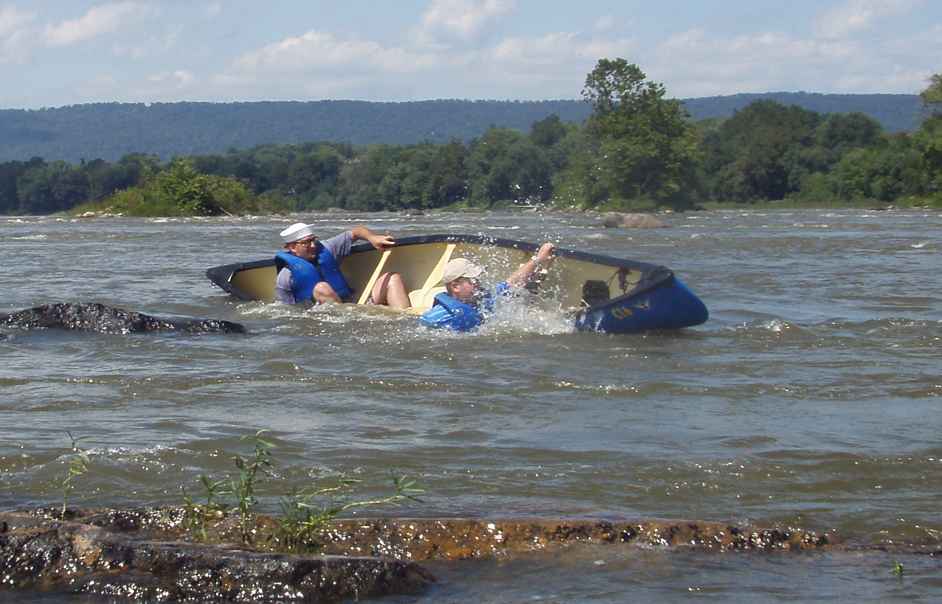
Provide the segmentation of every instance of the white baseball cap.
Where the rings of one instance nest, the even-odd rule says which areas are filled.
[[[445,266],[443,270],[442,282],[446,284],[463,277],[474,279],[480,276],[485,271],[482,267],[473,263],[466,259],[462,258],[457,258],[449,261]]]
[[[306,237],[315,235],[314,225],[299,222],[291,225],[279,233],[285,243],[291,243],[297,241]]]

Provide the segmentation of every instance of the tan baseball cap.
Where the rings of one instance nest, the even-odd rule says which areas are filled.
[[[443,270],[442,282],[446,284],[463,277],[474,279],[480,276],[485,271],[482,267],[473,263],[466,259],[462,258],[457,258],[449,261],[445,266]]]

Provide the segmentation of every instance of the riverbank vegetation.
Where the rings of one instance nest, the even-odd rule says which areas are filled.
[[[581,125],[564,122],[554,115],[533,123],[528,133],[494,126],[466,145],[462,142],[359,146],[330,142],[262,146],[215,155],[179,157],[163,164],[155,155],[133,154],[111,163],[99,159],[74,164],[37,158],[0,164],[0,214],[45,214],[64,211],[153,216],[247,214],[343,209],[356,211],[488,208],[510,205],[549,205],[567,209],[681,210],[721,205],[735,207],[774,203],[799,206],[872,205],[915,205],[942,208],[942,76],[935,75],[921,96],[929,114],[916,132],[887,134],[875,120],[862,114],[823,114],[770,101],[756,101],[726,120],[691,121],[679,101],[667,98],[664,86],[648,80],[640,68],[621,59],[602,59],[586,79],[582,97],[592,106],[589,118]]]

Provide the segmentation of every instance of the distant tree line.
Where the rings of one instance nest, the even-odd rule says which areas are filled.
[[[942,78],[936,74],[920,97],[930,115],[914,133],[886,133],[877,121],[860,113],[827,115],[766,100],[755,101],[727,119],[692,121],[679,101],[667,98],[663,85],[648,80],[640,69],[622,59],[602,59],[587,77],[582,95],[592,110],[583,124],[567,123],[554,114],[533,123],[527,132],[494,126],[469,142],[355,146],[335,143],[271,144],[219,154],[178,157],[166,163],[151,155],[131,154],[114,163],[98,160],[74,164],[37,158],[0,164],[0,214],[41,214],[83,208],[147,215],[177,215],[320,210],[333,207],[354,210],[430,209],[460,206],[491,207],[497,204],[552,204],[565,207],[612,209],[692,208],[711,201],[741,204],[775,200],[904,202],[942,207]]]

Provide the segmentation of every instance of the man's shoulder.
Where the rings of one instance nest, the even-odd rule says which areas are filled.
[[[353,242],[352,231],[346,230],[332,237],[321,241],[322,245],[338,260],[342,257],[348,255]]]

